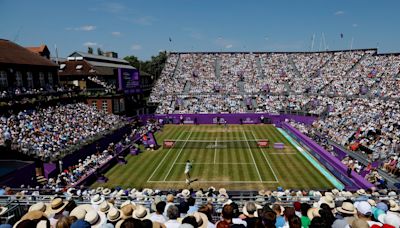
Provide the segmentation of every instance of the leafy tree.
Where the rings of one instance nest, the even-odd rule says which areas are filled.
[[[140,70],[138,71],[143,71],[155,76],[157,79],[160,75],[167,59],[167,54],[164,50],[164,52],[159,52],[157,56],[152,56],[150,60],[146,61],[142,61],[137,58],[137,57],[132,55],[130,56],[125,57],[124,59],[130,63],[130,65],[138,69]]]
[[[141,69],[141,65],[142,63],[137,57],[132,55],[133,56],[127,56],[123,59],[127,61],[128,61],[131,66],[135,67],[135,68],[140,70]]]
[[[88,52],[89,54],[93,54],[93,48],[92,47],[88,47]]]

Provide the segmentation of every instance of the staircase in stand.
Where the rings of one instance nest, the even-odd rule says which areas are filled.
[[[262,69],[262,65],[261,60],[259,56],[256,57],[256,63],[257,69],[258,75],[257,73],[258,77],[259,78],[264,78],[265,76]]]
[[[220,59],[217,55],[216,57],[215,64],[215,75],[218,80],[220,77]]]
[[[182,92],[186,93],[189,93],[191,88],[191,82],[188,80],[186,80],[186,82],[184,86],[184,91]]]

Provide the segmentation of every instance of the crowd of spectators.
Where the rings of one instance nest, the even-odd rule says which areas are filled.
[[[41,188],[27,189],[17,192],[9,188],[0,189],[1,197],[14,197],[21,202],[27,201],[27,212],[20,220],[15,223],[13,227],[34,227],[38,224],[44,227],[137,227],[144,228],[153,227],[176,228],[224,228],[229,227],[272,228],[342,228],[351,227],[355,228],[372,227],[377,228],[381,227],[400,228],[400,209],[397,192],[384,189],[377,191],[373,189],[362,189],[352,192],[344,190],[333,189],[328,191],[300,190],[283,189],[279,187],[275,191],[261,189],[258,193],[246,199],[237,198],[223,188],[217,190],[213,187],[198,190],[186,189],[171,191],[163,191],[146,188],[142,189],[122,189],[118,187],[114,189],[99,187],[94,189],[71,188],[54,193],[44,192]],[[0,216],[6,215],[9,208],[1,206]]]
[[[23,88],[25,87],[19,88],[9,88],[8,90],[4,90],[0,91],[0,99],[8,98],[12,98],[16,96],[21,96],[32,95],[49,93],[62,92],[70,92],[74,89],[61,86],[62,87],[56,87],[48,86],[45,88],[36,89],[32,88]]]
[[[386,188],[386,180],[378,173],[377,169],[380,168],[385,171],[390,175],[397,177],[399,174],[400,166],[397,161],[399,152],[397,150],[393,150],[390,156],[384,157],[381,167],[372,167],[372,162],[370,159],[368,164],[364,165],[357,160],[347,155],[340,160],[348,169],[348,171],[353,171],[363,176],[367,180],[371,183],[380,188]],[[289,123],[303,133],[310,137],[334,156],[338,158],[340,157],[334,152],[333,147],[330,143],[311,126],[296,122],[291,120]],[[348,172],[349,175],[352,172]],[[371,159],[372,157],[368,157]],[[348,148],[351,149],[351,147]]]
[[[165,64],[161,74],[162,75],[157,81],[150,96],[149,102],[158,102],[162,101],[167,94],[172,94],[175,92],[182,92],[185,82],[180,76],[178,71],[176,74],[175,71],[177,67],[179,56],[178,54],[170,54]]]
[[[348,147],[353,150],[364,148],[364,152],[370,155],[371,160],[384,159],[397,152],[397,147],[400,141],[400,125],[398,124],[400,120],[400,106],[398,102],[393,100],[389,100],[385,102],[379,99],[372,99],[359,98],[355,99],[342,101],[339,106],[335,101],[333,108],[329,113],[327,118],[321,118],[314,122],[313,127],[322,134],[334,141]]]
[[[88,79],[99,85],[100,85],[106,89],[109,90],[114,90],[116,89],[116,85],[111,84],[105,81],[100,79],[99,77],[95,76],[89,76]]]
[[[93,107],[80,103],[75,104],[71,104],[55,106],[42,109],[25,111],[9,116],[2,116],[0,119],[0,145],[5,145],[29,155],[35,156],[44,160],[52,160],[57,159],[68,151],[87,142],[91,139],[104,134],[123,125],[124,121],[122,117],[100,111]]]
[[[97,177],[102,174],[97,173],[99,168],[104,164],[108,163],[111,159],[116,158],[123,160],[125,158],[119,156],[119,152],[127,148],[129,149],[134,148],[138,149],[139,144],[143,144],[145,148],[153,148],[156,146],[146,142],[147,137],[149,133],[154,133],[162,130],[162,124],[154,120],[150,119],[144,124],[131,122],[131,133],[124,135],[120,141],[116,143],[111,143],[104,150],[100,150],[100,146],[96,144],[96,152],[93,154],[88,156],[83,160],[79,159],[77,165],[70,166],[61,171],[59,175],[54,178],[50,178],[45,186],[49,189],[62,189],[67,187],[76,186],[81,181],[94,173]]]
[[[291,90],[297,93],[318,93],[320,89],[324,86],[329,83],[329,79],[326,77],[321,77],[321,69],[332,57],[332,53],[326,52],[319,53],[301,53],[291,54],[289,58],[292,58],[297,70],[298,70],[299,74],[291,80],[289,82],[289,86]],[[312,80],[312,83],[309,81]]]
[[[398,90],[400,79],[400,55],[390,54],[384,55],[376,54],[376,50],[357,50],[355,51],[345,51],[310,53],[174,53],[170,54],[165,67],[160,78],[157,82],[150,97],[150,101],[159,103],[158,113],[225,112],[236,113],[246,111],[246,101],[248,97],[258,100],[261,105],[253,108],[260,112],[265,112],[271,110],[281,110],[283,105],[285,110],[296,102],[302,105],[294,105],[296,110],[305,110],[314,114],[319,114],[324,111],[323,104],[311,108],[302,106],[317,97],[324,103],[332,97],[372,96],[380,98],[396,99],[400,97]],[[284,103],[274,107],[263,105],[264,101],[269,100],[275,96]],[[294,94],[303,95],[300,101],[292,101],[290,96]],[[288,99],[281,99],[280,96],[286,96]]]

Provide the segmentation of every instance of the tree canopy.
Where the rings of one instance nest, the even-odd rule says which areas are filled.
[[[131,56],[127,56],[123,59],[130,63],[130,65],[136,68],[140,71],[146,72],[156,77],[157,79],[160,75],[162,70],[167,59],[167,54],[164,50],[164,52],[159,52],[157,56],[152,56],[150,60],[145,61],[139,60],[136,56],[132,55]]]

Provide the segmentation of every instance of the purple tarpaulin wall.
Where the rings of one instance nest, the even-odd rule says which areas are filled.
[[[333,150],[337,156],[338,159],[341,160],[348,155],[347,154],[346,152],[345,152],[340,148],[336,146],[331,144],[333,146]]]
[[[290,134],[296,138],[304,147],[309,149],[313,156],[320,162],[336,177],[346,186],[346,189],[355,190],[360,188],[365,189],[373,187],[373,185],[367,181],[362,177],[358,174],[354,172],[351,173],[352,177],[350,179],[347,175],[347,167],[343,164],[336,158],[323,148],[308,137],[303,134],[295,128],[287,123],[282,123],[282,127]]]
[[[302,116],[287,114],[276,114],[276,115],[265,113],[244,113],[228,114],[222,114],[165,114],[145,115],[141,116],[142,120],[146,120],[150,118],[161,119],[169,119],[171,123],[178,124],[180,121],[180,116],[183,116],[185,123],[191,124],[195,123],[202,124],[215,124],[217,119],[218,118],[226,120],[228,124],[256,124],[260,123],[260,117],[264,116],[265,119],[269,119],[274,124],[278,126],[286,119],[292,119],[298,122],[310,125],[316,118],[315,116]],[[163,123],[168,122],[167,120]]]

